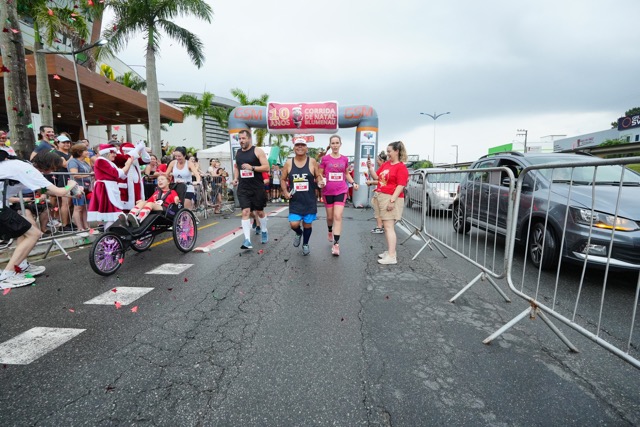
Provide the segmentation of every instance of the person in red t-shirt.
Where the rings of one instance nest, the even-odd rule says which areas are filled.
[[[408,170],[403,162],[407,160],[407,153],[404,145],[400,140],[389,144],[387,148],[387,161],[382,164],[379,169],[375,172],[371,159],[367,159],[367,165],[370,176],[379,182],[372,202],[376,218],[382,219],[387,243],[387,251],[380,253],[378,263],[383,264],[397,264],[395,222],[401,219],[404,205],[404,189],[407,184],[409,175]]]
[[[127,216],[128,223],[133,227],[137,227],[148,215],[152,211],[163,211],[170,205],[174,203],[179,203],[180,199],[176,191],[169,188],[169,181],[166,175],[160,175],[158,178],[158,187],[151,197],[145,201],[141,200],[137,202],[135,207],[131,210]]]

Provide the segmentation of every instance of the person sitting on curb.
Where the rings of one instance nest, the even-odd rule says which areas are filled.
[[[7,205],[7,195],[19,194],[24,188],[35,191],[40,190],[50,195],[61,197],[70,195],[71,190],[77,188],[77,183],[72,180],[68,181],[66,187],[58,187],[46,179],[41,173],[48,173],[61,167],[63,158],[52,152],[40,152],[32,159],[33,165],[19,159],[0,147],[0,191],[1,195],[0,210],[0,235],[4,238],[12,238],[17,239],[17,245],[6,266],[0,274],[0,289],[6,289],[29,285],[35,281],[34,276],[42,274],[45,270],[45,266],[37,266],[27,262],[27,257],[37,243],[42,234],[40,230],[17,212]],[[81,187],[78,191],[82,191]]]
[[[137,227],[141,224],[151,211],[166,211],[167,207],[172,204],[176,204],[180,202],[177,192],[169,187],[169,178],[163,174],[158,177],[158,187],[152,196],[145,201],[141,200],[137,202],[135,207],[131,210],[127,216],[127,220],[130,226]]]

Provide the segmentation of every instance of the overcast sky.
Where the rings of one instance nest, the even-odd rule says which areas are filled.
[[[528,143],[540,142],[545,136],[563,134],[571,136],[605,129],[628,109],[640,106],[640,14],[638,1],[556,0],[517,1],[497,0],[449,0],[437,2],[426,0],[327,0],[314,2],[283,0],[208,1],[215,13],[211,25],[185,18],[175,21],[198,35],[205,45],[206,64],[198,70],[179,45],[165,36],[157,64],[160,90],[199,92],[206,90],[230,98],[230,88],[238,87],[254,98],[266,92],[274,102],[306,102],[336,100],[341,105],[371,105],[379,115],[379,148],[394,140],[404,140],[410,154],[431,159],[434,140],[434,120],[420,112],[434,113],[452,112],[435,121],[436,162],[454,162],[456,143],[459,147],[459,161],[471,161],[486,153],[489,147],[522,140],[516,129],[528,129]],[[144,64],[143,41],[132,41],[119,56],[127,64]],[[345,155],[352,152],[355,129],[342,129]],[[329,135],[317,135],[323,146]],[[107,14],[105,25],[112,20]]]

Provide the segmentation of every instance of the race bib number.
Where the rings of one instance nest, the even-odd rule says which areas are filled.
[[[251,170],[241,170],[240,173],[241,178],[253,178],[254,176],[254,172]]]
[[[309,191],[309,183],[307,182],[294,182],[293,184],[296,192],[303,191]]]
[[[181,178],[175,178],[175,182],[178,183],[185,183],[185,180]]]
[[[328,178],[329,181],[342,181],[344,180],[344,176],[342,172],[330,172]]]

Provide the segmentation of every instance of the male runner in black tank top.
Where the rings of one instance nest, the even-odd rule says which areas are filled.
[[[313,179],[317,178],[318,185],[322,188],[324,181],[320,175],[316,160],[307,156],[307,142],[302,138],[295,138],[294,143],[295,158],[287,160],[283,168],[281,180],[282,192],[285,198],[290,199],[289,206],[289,220],[291,228],[296,233],[293,242],[294,247],[298,247],[302,237],[303,243],[302,252],[306,257],[310,252],[309,241],[312,230],[312,222],[316,219],[317,211],[317,202],[315,196],[315,183]],[[300,227],[302,222],[304,228]]]
[[[264,152],[261,148],[252,146],[251,131],[243,129],[239,133],[239,140],[241,147],[236,154],[236,160],[234,164],[234,179],[232,185],[237,186],[236,193],[242,212],[242,218],[241,223],[245,240],[240,249],[253,249],[250,238],[251,225],[250,216],[252,210],[256,212],[260,219],[261,231],[261,241],[264,245],[268,241],[267,220],[264,211],[266,204],[266,196],[262,176],[262,172],[269,172],[269,166],[268,160]]]

